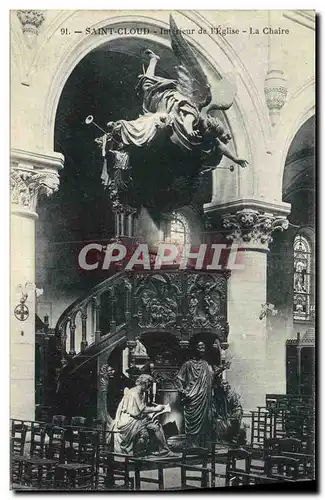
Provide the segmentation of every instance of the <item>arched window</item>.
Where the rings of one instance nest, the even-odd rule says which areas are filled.
[[[311,247],[307,239],[303,235],[299,234],[295,237],[293,246],[294,256],[293,294],[293,316],[295,320],[309,320],[311,312]]]
[[[184,247],[190,244],[190,230],[188,220],[183,214],[176,212],[172,212],[170,222],[169,240]]]

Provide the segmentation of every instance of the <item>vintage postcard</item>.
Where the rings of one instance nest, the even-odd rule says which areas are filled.
[[[12,490],[112,491],[247,488],[315,488],[315,77],[315,12],[310,10],[190,10],[186,11],[58,10],[10,10],[11,119],[11,311],[11,389],[10,468]]]

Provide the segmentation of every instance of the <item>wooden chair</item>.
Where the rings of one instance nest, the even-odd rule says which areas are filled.
[[[68,461],[75,461],[76,456],[79,443],[79,430],[84,428],[86,423],[86,418],[79,416],[75,416],[71,418],[71,425],[67,429],[67,433],[66,435],[70,445],[67,452],[67,457]]]
[[[33,474],[32,472],[34,461],[29,459],[38,458],[44,458],[46,453],[45,446],[45,439],[46,435],[47,425],[36,422],[32,422],[31,427],[31,436],[30,449],[28,458],[26,458],[24,466],[24,476],[28,482],[32,482],[32,478]],[[41,467],[39,471],[41,474]]]
[[[209,478],[212,472],[212,468],[208,467],[209,453],[209,448],[193,447],[186,446],[182,453],[181,462],[181,489],[208,488],[210,484]],[[198,475],[191,475],[195,472]],[[191,484],[196,482],[195,486]]]
[[[130,476],[131,462],[132,457],[128,455],[111,451],[106,449],[99,452],[97,483],[98,489],[119,490],[124,490],[126,491],[134,489],[134,478]]]
[[[251,448],[256,448],[262,450],[265,439],[273,437],[274,427],[274,414],[264,407],[258,407],[258,409],[250,412],[251,414]]]
[[[26,436],[28,429],[27,425],[19,423],[12,423],[11,436],[11,482],[14,483],[21,484],[22,482],[24,469],[25,459],[24,453],[26,440]]]
[[[55,486],[55,466],[59,463],[64,461],[65,449],[65,430],[66,429],[54,426],[49,431],[49,445],[45,449],[44,456],[40,456],[34,455],[26,459],[26,469],[25,480],[28,485],[35,486],[39,489],[53,489]]]
[[[266,458],[265,465],[265,471],[267,476],[275,478],[283,481],[298,480],[299,474],[299,461],[293,458],[282,455],[279,456],[271,455]]]
[[[152,458],[138,457],[129,457],[130,467],[133,467],[134,471],[134,487],[136,491],[141,490],[141,483],[154,484],[158,485],[158,490],[162,491],[166,491],[164,480],[164,471],[166,468],[181,467],[182,465],[181,455],[177,456],[171,456],[161,457],[157,456],[156,459]],[[144,476],[142,473],[152,471],[158,474],[156,478],[148,475]],[[180,487],[172,487],[167,490],[180,490]]]
[[[210,484],[213,489],[216,485],[216,478],[221,478],[219,479],[225,480],[225,473],[217,472],[217,467],[221,466],[225,469],[226,464],[227,460],[227,456],[228,450],[224,449],[220,449],[219,445],[213,441],[213,442],[208,443],[209,451],[209,456],[208,465],[211,469],[211,475]]]
[[[158,490],[164,490],[164,465],[160,462],[155,463],[150,459],[139,457],[132,457],[131,462],[134,468],[134,487],[137,491],[141,490],[141,483],[158,484]],[[147,471],[149,470],[153,470],[157,471],[157,478],[143,476],[143,471]]]
[[[227,457],[226,472],[226,486],[231,486],[236,485],[237,476],[232,473],[236,472],[243,472],[247,474],[251,473],[251,463],[252,457],[251,453],[246,450],[242,448],[233,449],[228,451]],[[244,462],[240,467],[238,462]]]
[[[85,427],[86,419],[87,418],[83,417],[76,416],[71,418],[71,425],[67,426],[66,431],[66,440],[69,444],[69,445],[66,451],[66,457],[68,462],[76,461],[77,452],[79,444],[79,430]]]
[[[97,461],[99,438],[99,433],[95,430],[91,431],[79,430],[79,441],[78,450],[75,462],[59,463],[56,468],[57,487],[58,486],[68,490],[73,489],[93,489],[95,485]]]
[[[45,454],[45,441],[47,429],[47,424],[42,424],[37,422],[33,422],[31,426],[31,438],[30,453],[30,457],[38,457],[43,458]]]
[[[277,439],[270,440],[266,440],[265,445],[265,462],[267,461],[267,457],[271,455],[281,455],[298,460],[299,464],[299,478],[314,479],[314,455],[302,452],[303,448],[303,444],[300,439],[292,438],[284,438],[279,440]]]
[[[52,420],[52,424],[55,426],[60,427],[64,427],[67,423],[68,420],[66,416],[62,415],[53,415]]]

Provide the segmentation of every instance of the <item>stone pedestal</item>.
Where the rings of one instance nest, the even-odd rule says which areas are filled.
[[[35,413],[35,275],[35,223],[37,219],[36,206],[39,194],[49,195],[58,188],[59,182],[58,171],[63,165],[63,156],[58,154],[51,156],[32,153],[20,150],[13,150],[11,156],[11,280],[11,299],[10,310],[11,332],[10,356],[11,362],[11,405],[10,414],[12,418],[33,420]]]
[[[244,410],[252,410],[265,405],[265,394],[269,392],[269,387],[274,389],[274,385],[270,383],[272,375],[267,358],[267,339],[266,316],[262,314],[263,308],[267,302],[267,261],[268,245],[272,240],[271,233],[275,230],[282,230],[287,228],[288,223],[285,216],[289,211],[287,205],[276,210],[272,206],[272,211],[263,204],[263,208],[256,203],[253,207],[240,203],[228,207],[224,206],[220,214],[223,228],[227,239],[238,246],[238,256],[235,262],[243,264],[242,269],[233,269],[228,282],[228,312],[229,332],[228,341],[229,345],[228,354],[232,365],[227,372],[227,379],[233,389],[241,395],[241,399]],[[218,212],[218,206],[214,210]],[[285,341],[282,348],[285,349]]]

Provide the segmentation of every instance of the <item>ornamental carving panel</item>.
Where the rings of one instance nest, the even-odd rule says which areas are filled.
[[[261,213],[256,210],[248,209],[244,209],[232,214],[226,214],[222,216],[223,227],[228,230],[227,239],[231,240],[237,243],[247,243],[264,246],[266,248],[273,240],[271,233],[276,230],[283,230],[288,228],[289,222],[284,216],[275,216],[269,213]]]
[[[185,334],[186,338],[201,330],[217,334],[219,340],[226,341],[228,332],[227,319],[227,276],[224,272],[216,273],[177,271],[177,272],[141,274],[136,275],[134,285],[134,293],[132,303],[133,317],[139,330],[167,331],[181,337]]]
[[[55,172],[51,172],[45,171],[43,172],[18,169],[13,168],[10,174],[11,198],[12,204],[31,209],[35,211],[38,195],[43,194],[49,196],[59,188],[59,175]]]
[[[176,318],[178,310],[177,294],[175,287],[171,285],[170,281],[166,275],[162,274],[154,274],[148,276],[140,282],[137,287],[136,294],[137,301],[136,314],[139,328],[170,328],[176,326]]]
[[[186,317],[186,325],[188,329],[199,328],[215,328],[221,323],[225,322],[226,285],[226,279],[221,275],[214,276],[212,275],[197,275],[191,277],[188,284],[187,297],[187,303],[188,311]]]

